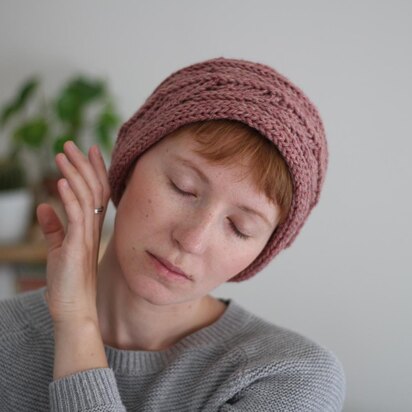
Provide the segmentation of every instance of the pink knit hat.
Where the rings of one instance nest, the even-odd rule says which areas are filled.
[[[219,57],[190,65],[174,72],[161,82],[136,113],[121,126],[113,152],[109,173],[113,204],[117,206],[125,188],[125,179],[134,161],[149,147],[181,126],[196,121],[215,119],[233,119],[244,123],[257,130],[275,144],[284,157],[293,178],[294,190],[292,205],[286,221],[275,229],[263,250],[249,266],[228,281],[233,282],[244,281],[260,271],[282,250],[290,246],[298,234],[313,208],[318,202],[328,162],[328,151],[324,128],[317,108],[301,90],[284,76],[269,66],[241,59],[234,59]]]

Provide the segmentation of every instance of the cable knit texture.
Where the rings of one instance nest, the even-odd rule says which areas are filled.
[[[257,130],[276,145],[287,163],[293,179],[294,191],[291,210],[285,222],[277,227],[259,256],[246,268],[227,282],[238,282],[246,280],[260,271],[282,250],[290,246],[298,234],[314,206],[318,203],[326,172],[328,160],[328,150],[323,124],[317,109],[301,89],[279,72],[267,65],[242,59],[231,59],[219,57],[190,65],[174,72],[159,84],[137,112],[120,128],[112,156],[109,174],[113,204],[117,206],[125,187],[125,179],[133,162],[148,148],[176,129],[191,122],[212,119],[231,119],[240,121]]]
[[[342,410],[346,388],[345,376],[342,365],[332,351],[291,330],[272,324],[248,311],[231,299],[220,299],[228,304],[225,313],[212,324],[189,335],[167,350],[159,351],[141,351],[121,350],[105,345],[109,368],[88,369],[53,381],[54,342],[53,325],[44,296],[45,287],[33,291],[25,292],[0,302],[0,412],[88,411],[171,412],[217,411],[224,412],[245,411],[312,412],[337,412]]]

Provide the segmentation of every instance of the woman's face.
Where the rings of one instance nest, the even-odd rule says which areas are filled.
[[[196,143],[186,131],[163,139],[144,153],[138,160],[117,209],[114,234],[114,242],[117,258],[126,283],[131,291],[156,304],[176,304],[199,299],[246,268],[260,253],[276,226],[279,210],[263,195],[257,192],[248,177],[240,179],[245,170],[238,166],[231,169],[224,166],[210,164],[193,151]],[[190,279],[171,279],[160,274],[150,254],[166,259],[189,275]],[[238,205],[244,205],[261,213],[268,222],[257,215],[241,209]],[[188,165],[190,161],[210,182],[203,180],[197,172]]]

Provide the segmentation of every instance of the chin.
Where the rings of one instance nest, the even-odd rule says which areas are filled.
[[[142,299],[154,305],[166,305],[176,303],[179,299],[170,288],[168,288],[160,282],[151,274],[134,273],[129,276],[125,275],[128,288],[132,295],[137,299]]]

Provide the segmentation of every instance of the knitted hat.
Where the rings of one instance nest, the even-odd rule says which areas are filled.
[[[244,123],[257,130],[264,136],[275,144],[287,163],[292,177],[294,190],[291,208],[284,223],[277,226],[262,251],[250,265],[228,281],[233,282],[244,281],[259,272],[282,250],[290,246],[298,234],[313,208],[318,202],[328,163],[328,151],[323,124],[316,107],[300,89],[284,76],[274,69],[266,65],[241,59],[219,57],[193,64],[172,73],[160,83],[133,116],[121,126],[113,151],[109,173],[112,201],[117,207],[125,187],[125,180],[134,161],[149,147],[170,133],[182,126],[191,122],[214,119],[233,119]]]

